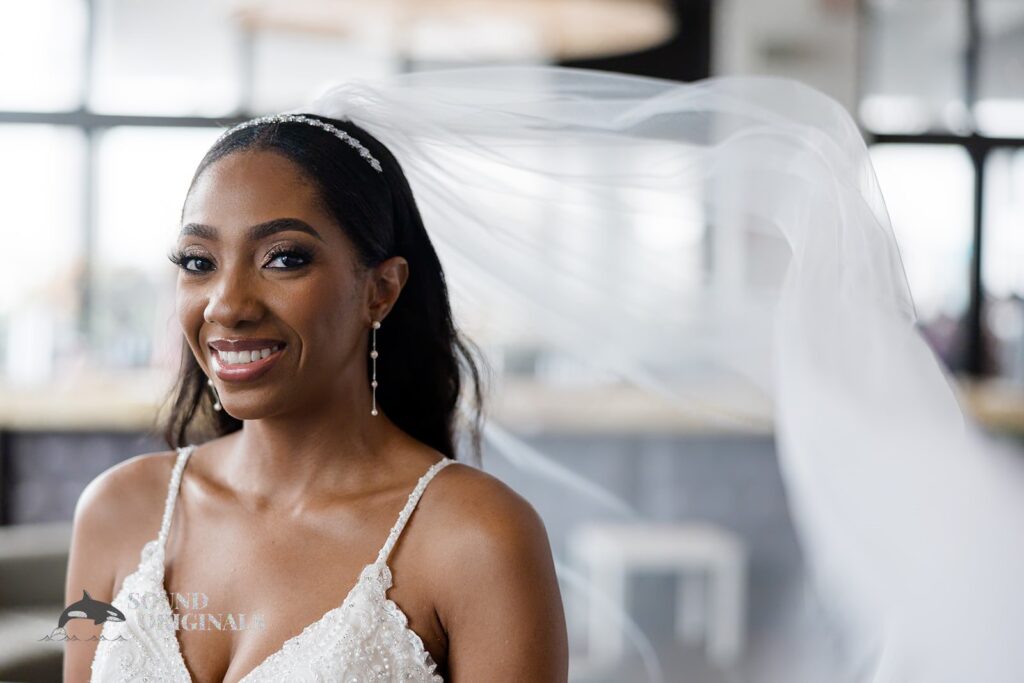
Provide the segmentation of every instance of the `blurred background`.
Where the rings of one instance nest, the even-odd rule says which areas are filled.
[[[963,405],[990,433],[1024,448],[1024,3],[1019,0],[439,0],[360,2],[349,0],[0,0],[0,233],[10,252],[0,275],[0,680],[59,680],[63,643],[45,641],[63,608],[64,575],[73,509],[84,486],[100,472],[133,455],[167,448],[150,428],[177,368],[181,339],[173,308],[175,269],[165,257],[176,236],[183,194],[202,154],[225,127],[250,117],[300,106],[336,80],[483,63],[547,63],[689,81],[723,74],[769,74],[798,78],[845,105],[868,141],[926,339],[955,377]],[[581,532],[559,508],[556,491],[529,492],[544,515],[557,555],[598,576],[614,557],[621,607],[647,638],[668,681],[782,681],[780,664],[815,628],[814,616],[798,610],[804,588],[799,551],[774,453],[772,430],[735,432],[686,417],[652,397],[600,379],[513,334],[487,339],[487,326],[474,320],[473,335],[496,361],[503,387],[490,412],[496,424],[622,497],[674,535],[630,536],[669,551],[653,559],[607,528]],[[649,657],[632,642],[619,649],[582,610],[569,609],[574,681],[653,681]],[[594,244],[594,269],[619,253]],[[725,565],[732,583],[715,575]]]

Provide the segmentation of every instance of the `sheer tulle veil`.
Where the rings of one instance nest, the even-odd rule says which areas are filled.
[[[471,335],[541,347],[674,405],[681,416],[716,430],[771,432],[814,598],[823,608],[831,645],[825,677],[801,678],[801,658],[822,659],[821,643],[809,642],[772,681],[1024,681],[1024,475],[1011,453],[989,439],[962,411],[951,379],[920,335],[900,253],[862,135],[846,111],[831,98],[797,81],[772,77],[717,77],[688,84],[567,68],[495,66],[421,72],[340,83],[291,113],[307,112],[352,120],[388,146],[402,165],[447,273],[457,321]],[[646,515],[490,420],[485,424],[486,456],[530,479],[563,489],[561,511],[577,519],[643,521]],[[676,680],[626,615],[597,600],[647,662],[644,680]],[[587,594],[585,580],[558,551],[556,562],[566,601]],[[744,680],[767,680],[748,668]]]

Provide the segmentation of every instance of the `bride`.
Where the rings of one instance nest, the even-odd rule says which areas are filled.
[[[799,82],[771,77],[720,77],[690,84],[557,67],[477,67],[339,83],[304,108],[246,122],[224,133],[203,159],[185,199],[178,245],[177,313],[186,346],[164,436],[174,451],[138,456],[100,475],[77,504],[66,595],[72,613],[103,624],[100,642],[68,642],[67,680],[269,681],[274,680],[565,681],[576,661],[562,599],[588,607],[587,624],[617,630],[641,655],[630,680],[666,681],[653,648],[622,608],[622,590],[585,585],[559,556],[575,527],[612,520],[642,530],[655,518],[693,516],[670,478],[686,452],[615,460],[613,474],[656,495],[627,502],[480,417],[480,368],[452,320],[471,321],[498,340],[536,354],[534,365],[570,398],[542,405],[599,426],[668,424],[740,436],[769,433],[808,581],[766,621],[728,680],[945,683],[1023,681],[1024,469],[1019,458],[986,437],[961,409],[950,378],[921,336],[894,232],[860,130],[840,104]],[[488,463],[499,463],[502,481],[454,459],[461,438],[487,443]],[[763,480],[744,472],[730,504],[754,509]],[[819,621],[787,621],[812,596]],[[88,639],[97,629],[72,617],[67,630]],[[609,461],[589,455],[571,461],[596,471]],[[731,440],[697,440],[715,457]]]
[[[352,122],[314,115],[250,121],[223,134],[201,161],[185,198],[177,246],[170,258],[179,267],[176,313],[186,344],[166,436],[178,450],[140,455],[109,469],[88,485],[77,505],[67,584],[68,604],[87,594],[124,614],[104,622],[100,641],[67,646],[65,680],[279,681],[284,680],[452,680],[565,681],[568,667],[566,624],[544,522],[526,500],[491,474],[454,460],[461,423],[457,411],[470,379],[480,416],[480,372],[470,348],[453,323],[444,274],[399,162],[381,142]],[[212,417],[213,437],[190,443],[193,422]],[[67,630],[83,640],[99,632],[96,625],[73,619]]]

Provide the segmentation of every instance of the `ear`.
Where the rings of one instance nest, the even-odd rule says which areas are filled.
[[[408,278],[409,272],[408,263],[404,257],[394,256],[384,261],[370,271],[369,275],[367,307],[368,325],[375,321],[383,320],[395,304]]]

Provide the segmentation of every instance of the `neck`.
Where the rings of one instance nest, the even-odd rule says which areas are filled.
[[[281,416],[244,421],[242,429],[226,438],[225,452],[219,460],[219,469],[223,477],[240,496],[252,499],[253,504],[292,511],[326,498],[347,497],[386,486],[402,476],[401,463],[396,455],[407,438],[382,412],[376,416],[354,416],[350,410],[347,417],[327,419],[314,414]]]

